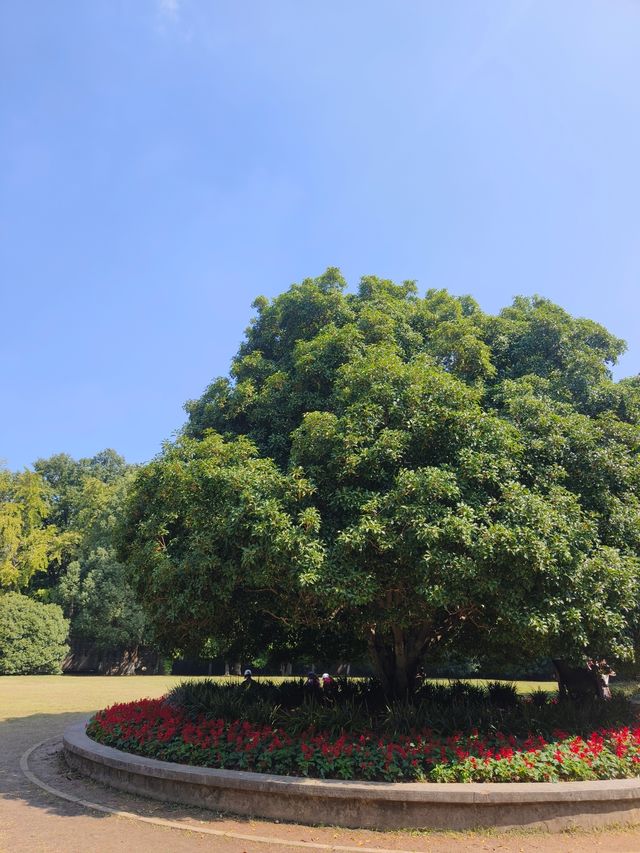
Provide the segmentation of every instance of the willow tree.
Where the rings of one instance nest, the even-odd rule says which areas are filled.
[[[613,381],[609,372],[625,345],[595,322],[574,318],[546,299],[519,297],[496,317],[483,313],[473,299],[430,290],[421,298],[414,284],[363,278],[357,293],[348,293],[338,271],[330,268],[322,277],[295,285],[271,301],[262,297],[228,377],[216,379],[198,400],[187,403],[188,420],[180,437],[137,475],[122,532],[122,556],[133,566],[141,596],[158,631],[190,646],[224,634],[232,623],[281,625],[290,631],[305,625],[366,644],[376,671],[390,693],[410,690],[418,664],[444,647],[462,652],[482,646],[511,655],[577,654],[587,650],[629,655],[638,588],[640,541],[640,393],[637,380]]]

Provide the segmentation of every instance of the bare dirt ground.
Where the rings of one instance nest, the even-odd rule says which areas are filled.
[[[204,850],[225,853],[281,853],[303,849],[347,851],[410,851],[435,853],[493,851],[504,853],[563,853],[592,849],[616,853],[638,853],[640,849],[640,829],[548,835],[537,833],[498,834],[490,833],[383,833],[241,819],[178,806],[172,806],[123,794],[79,777],[64,766],[56,740],[68,724],[86,718],[88,712],[114,701],[145,695],[159,695],[167,689],[169,679],[42,678],[0,678],[0,852],[5,853],[52,853],[99,853],[151,851],[161,850],[178,853]],[[28,748],[45,739],[54,739],[33,752],[28,767],[42,781],[61,792],[148,819],[167,819],[184,827],[177,829],[94,811],[54,796],[31,783],[20,770],[20,758]],[[197,832],[203,828],[213,831],[214,835]]]

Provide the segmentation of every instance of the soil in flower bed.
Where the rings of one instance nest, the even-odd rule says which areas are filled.
[[[443,701],[447,698],[453,719],[476,711],[485,724],[492,713],[479,711],[483,703],[491,706],[490,694],[465,696],[463,689],[445,688],[439,702],[425,700],[387,705],[386,711],[366,702],[367,686],[361,687],[359,701],[338,696],[304,695],[296,708],[272,704],[273,692],[218,685],[208,690],[206,681],[197,683],[206,687],[193,691],[193,685],[181,685],[167,697],[115,705],[93,716],[86,733],[98,742],[139,755],[191,765],[346,780],[448,782],[575,781],[634,777],[640,775],[640,727],[624,697],[617,696],[611,703],[582,703],[577,707],[538,696],[532,699],[501,697],[502,708],[494,696],[494,718],[517,723],[517,731],[496,727],[480,729],[472,725],[465,729],[436,731],[433,727],[411,727],[420,718],[443,716]],[[571,727],[546,729],[563,718]],[[532,726],[524,733],[520,727],[528,720]],[[209,708],[196,707],[208,698]],[[244,713],[218,714],[226,706],[227,711]],[[350,715],[352,726],[342,725]]]

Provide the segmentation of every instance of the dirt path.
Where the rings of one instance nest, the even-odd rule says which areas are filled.
[[[565,853],[589,848],[615,853],[638,853],[640,849],[640,829],[598,833],[578,833],[558,835],[525,834],[509,835],[501,834],[381,833],[243,820],[182,807],[165,805],[123,794],[85,780],[70,772],[60,761],[59,750],[53,742],[35,751],[30,760],[30,767],[37,777],[57,789],[112,808],[129,811],[148,818],[167,818],[189,828],[184,830],[168,828],[86,809],[49,794],[29,782],[20,771],[20,757],[31,745],[48,738],[59,737],[66,726],[86,717],[86,711],[85,712],[37,713],[0,721],[0,852],[5,853],[52,853],[100,853],[150,851],[161,850],[178,853],[204,850],[225,853],[283,853],[304,849],[300,842],[309,842],[307,849],[318,851],[332,849],[414,851],[418,853],[476,853],[480,851]],[[234,837],[205,835],[194,831],[202,826]],[[271,839],[260,843],[256,838]]]

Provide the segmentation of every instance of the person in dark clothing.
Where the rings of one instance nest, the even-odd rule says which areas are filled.
[[[311,692],[315,692],[320,690],[320,683],[317,674],[312,671],[309,671],[307,677],[303,687]]]

